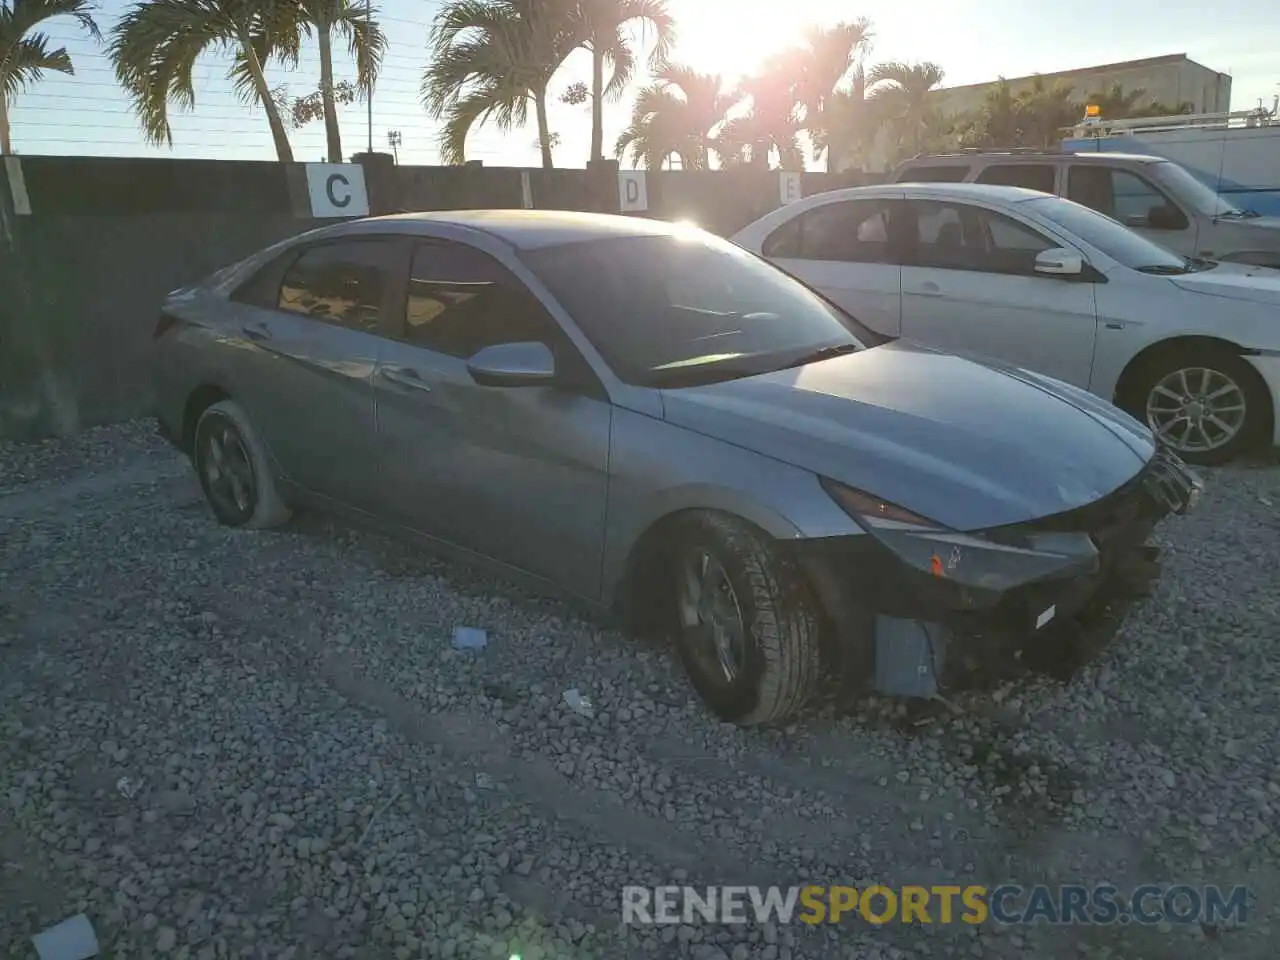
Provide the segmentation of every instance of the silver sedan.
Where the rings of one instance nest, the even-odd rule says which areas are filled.
[[[801,709],[828,668],[912,696],[935,690],[946,646],[976,623],[1031,635],[1070,615],[1137,557],[1157,521],[1192,504],[1200,484],[1140,423],[1090,394],[1044,377],[881,338],[809,288],[751,253],[696,229],[641,219],[555,212],[495,211],[392,216],[347,222],[294,237],[168,296],[153,337],[155,390],[160,431],[190,455],[216,518],[234,527],[282,524],[296,507],[317,507],[445,546],[625,615],[635,629],[673,633],[693,684],[719,716],[745,725],[779,720]]]

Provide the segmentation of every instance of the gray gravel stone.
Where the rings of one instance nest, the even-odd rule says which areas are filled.
[[[185,463],[136,423],[35,446],[0,447],[0,957],[20,953],[33,931],[84,910],[109,955],[411,957],[693,957],[771,960],[838,957],[1201,957],[1210,942],[1226,957],[1268,957],[1280,894],[1280,653],[1275,565],[1280,556],[1277,471],[1247,466],[1211,471],[1203,510],[1161,529],[1166,571],[1154,597],[1130,611],[1118,636],[1066,685],[1020,674],[994,691],[951,695],[955,709],[912,724],[903,705],[869,697],[848,714],[821,707],[783,731],[746,731],[714,722],[699,705],[669,650],[620,636],[572,608],[331,521],[302,515],[289,529],[264,534],[227,531],[213,523]],[[624,884],[986,883],[1248,883],[1256,897],[1249,924],[1198,937],[1150,928],[996,928],[775,924],[621,927],[618,903]],[[488,646],[461,654],[450,646],[458,625],[485,629]],[[561,694],[574,688],[593,703],[590,718],[568,710]],[[126,798],[115,787],[126,776],[137,792]]]

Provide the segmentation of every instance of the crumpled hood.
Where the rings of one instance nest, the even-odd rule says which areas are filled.
[[[1110,493],[1132,478],[1155,453],[1151,434],[1140,424],[1089,394],[1050,379],[988,362],[947,355],[903,341],[795,369],[699,387],[663,391],[667,421],[803,468],[870,493],[958,530],[976,530],[1048,516],[1079,507]]]
[[[1224,262],[1211,269],[1169,278],[1179,287],[1190,292],[1271,305],[1280,305],[1280,270],[1254,266]]]

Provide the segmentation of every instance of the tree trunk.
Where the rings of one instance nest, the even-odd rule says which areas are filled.
[[[293,163],[293,155],[286,131],[277,105],[273,99],[262,66],[252,45],[246,37],[241,37],[241,48],[246,58],[258,97],[266,113],[279,162]]]
[[[318,26],[318,37],[320,57],[322,105],[326,132],[328,159],[329,163],[339,163],[343,162],[340,134],[335,105],[331,37],[331,25],[327,22],[321,22]]]
[[[604,88],[604,53],[597,43],[592,45],[592,108],[591,161],[603,160],[603,110]]]
[[[547,108],[546,93],[545,89],[534,91],[535,109],[543,169],[553,169],[554,165],[553,160]]]
[[[4,91],[0,88],[0,156],[11,154],[10,126],[8,117],[7,100]]]

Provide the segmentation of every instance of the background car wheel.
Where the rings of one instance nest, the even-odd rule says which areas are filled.
[[[766,536],[741,520],[721,514],[703,513],[682,524],[676,544],[674,577],[677,640],[684,665],[693,685],[716,714],[726,721],[749,725],[777,722],[801,710],[818,684],[820,620],[813,600],[797,569],[770,545]]]
[[[232,400],[224,400],[211,405],[200,415],[194,435],[193,462],[203,490],[218,521],[227,526],[258,529],[276,526],[288,520],[291,513],[277,492],[266,452],[243,409]]]
[[[1260,430],[1267,421],[1270,403],[1266,387],[1254,368],[1237,355],[1219,347],[1192,351],[1188,349],[1157,355],[1143,365],[1134,378],[1125,406],[1133,415],[1149,425],[1165,443],[1187,462],[1203,465],[1223,464],[1237,458],[1260,439]]]

